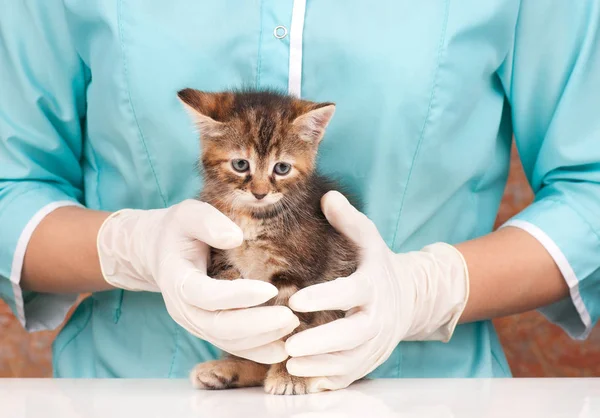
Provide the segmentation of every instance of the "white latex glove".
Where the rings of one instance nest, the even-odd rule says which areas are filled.
[[[106,281],[115,287],[133,291],[146,291],[161,292],[169,313],[176,322],[192,334],[231,354],[265,364],[279,363],[288,357],[281,339],[299,325],[299,320],[288,307],[281,306],[253,307],[267,301],[277,295],[278,289],[271,284],[255,280],[218,280],[207,277],[207,265],[210,253],[209,246],[221,249],[229,249],[239,246],[243,240],[243,234],[240,228],[223,214],[209,204],[193,200],[188,200],[166,209],[142,210],[125,209],[114,213],[104,222],[98,234],[97,246],[102,272]]]
[[[467,268],[462,255],[452,246],[442,243],[433,244],[415,252],[396,254],[390,250],[378,232],[373,222],[357,210],[339,192],[329,192],[322,200],[323,211],[329,222],[340,232],[357,244],[361,250],[361,260],[357,271],[349,276],[302,289],[290,298],[289,305],[296,312],[309,312],[327,310],[348,310],[346,317],[296,334],[286,341],[286,350],[292,358],[287,361],[287,369],[291,375],[324,377],[315,385],[324,391],[344,388],[372,371],[386,360],[401,340],[449,340],[467,301],[469,289]]]

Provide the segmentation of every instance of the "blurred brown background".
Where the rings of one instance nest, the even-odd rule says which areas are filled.
[[[572,341],[559,327],[550,324],[536,312],[499,319],[495,321],[513,373],[516,377],[593,376],[600,376],[600,326],[596,328],[585,342]],[[56,332],[42,332],[28,335],[20,326],[4,303],[0,302],[0,377],[40,377],[51,376],[51,358],[50,347]],[[498,215],[497,226],[529,204],[532,198],[532,194],[525,178],[517,155],[513,153],[511,171],[504,198]]]

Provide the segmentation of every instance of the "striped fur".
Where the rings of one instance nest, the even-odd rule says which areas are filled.
[[[238,248],[226,251],[212,250],[209,276],[224,279],[246,278],[270,282],[279,289],[279,295],[266,304],[287,305],[289,297],[304,287],[350,275],[357,267],[358,249],[328,223],[320,208],[320,199],[329,189],[341,191],[339,185],[315,172],[315,163],[318,147],[333,112],[333,104],[309,102],[271,91],[249,91],[209,93],[185,88],[178,96],[190,112],[198,127],[202,146],[201,168],[204,176],[204,186],[200,199],[213,205],[236,223],[244,233],[244,243]],[[284,365],[260,367],[246,360],[230,358],[197,366],[192,375],[195,386],[205,388],[224,388],[265,384],[265,388],[274,393],[287,392],[308,393],[311,386],[309,380],[289,376]],[[302,324],[295,332],[332,321],[343,316],[342,312],[328,312],[298,314]],[[274,164],[280,161],[292,162],[292,171],[287,176],[278,176],[273,171]],[[246,173],[236,173],[231,164],[234,159],[247,159],[252,169]],[[221,385],[212,377],[214,373],[226,375],[220,380],[231,383]],[[263,204],[251,196],[264,195],[267,203]],[[238,378],[245,373],[254,373],[254,378]]]

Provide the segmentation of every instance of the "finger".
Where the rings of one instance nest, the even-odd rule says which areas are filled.
[[[286,343],[286,350],[289,355],[293,357],[301,357],[350,350],[369,340],[375,336],[377,332],[376,327],[371,326],[369,317],[361,311],[349,317],[342,318],[320,326],[303,331],[290,337]]]
[[[269,306],[232,310],[227,310],[215,312],[209,312],[198,309],[194,309],[190,312],[186,312],[186,319],[190,322],[198,325],[206,333],[215,339],[222,340],[237,340],[251,337],[282,329],[294,329],[300,324],[299,320],[290,309],[284,306]]]
[[[381,240],[380,235],[374,223],[365,215],[352,206],[348,200],[340,193],[336,191],[330,191],[324,195],[321,201],[322,210],[330,224],[338,231],[362,248],[368,247],[367,243],[370,243],[375,240]]]
[[[263,346],[247,350],[242,350],[231,354],[262,364],[276,364],[285,361],[288,357],[283,341],[278,340]]]
[[[278,292],[277,288],[272,284],[262,281],[246,279],[232,280],[233,281],[213,279],[194,269],[189,262],[182,260],[181,263],[189,263],[189,270],[182,282],[180,290],[182,299],[189,304],[208,311],[212,311],[245,308],[256,306],[266,302],[276,296]]]
[[[212,247],[220,249],[229,249],[237,247],[243,242],[243,232],[238,226],[225,215],[208,203],[198,201],[189,199],[179,204],[175,213],[177,222],[184,232],[190,236],[207,244]]]
[[[235,340],[223,341],[222,344],[226,351],[230,352],[235,351],[242,351],[249,350],[269,344],[276,341],[280,340],[285,336],[290,334],[297,326],[295,322],[292,322],[285,327],[272,331],[247,337],[248,338],[242,338]]]
[[[302,377],[335,376],[342,376],[357,372],[356,370],[362,368],[364,363],[370,361],[366,353],[369,348],[366,343],[352,350],[334,353],[322,354],[304,357],[293,357],[288,360],[286,364],[286,368],[291,375]]]
[[[289,373],[294,376],[304,377],[334,376],[347,374],[352,368],[352,361],[344,354],[334,353],[298,358],[290,358],[285,365]]]
[[[327,310],[342,310],[346,311],[358,306],[361,306],[371,299],[372,295],[372,290],[370,281],[366,279],[360,270],[347,277],[336,279],[332,281],[314,285],[305,288],[292,295],[288,303],[289,307],[296,312],[311,312]]]

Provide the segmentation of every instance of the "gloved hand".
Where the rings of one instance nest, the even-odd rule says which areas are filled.
[[[209,204],[192,200],[188,200],[169,208],[152,210],[137,210],[127,209],[116,212],[107,218],[98,232],[97,247],[103,276],[108,283],[115,287],[132,291],[144,291],[161,292],[169,313],[176,322],[192,334],[209,342],[228,353],[262,363],[271,364],[283,361],[288,357],[281,339],[299,325],[299,320],[288,307],[281,306],[253,307],[272,299],[279,291],[271,284],[255,280],[217,280],[206,276],[210,252],[209,246],[221,249],[229,249],[239,246],[243,240],[243,234],[240,228],[223,214]]]
[[[357,210],[339,192],[329,192],[322,200],[323,211],[329,222],[340,232],[357,244],[361,250],[361,259],[357,271],[349,276],[302,289],[290,298],[289,305],[296,312],[308,312],[326,310],[347,310],[347,317],[296,334],[286,341],[286,349],[291,358],[287,363],[288,373],[298,376],[324,377],[317,385],[322,390],[344,388],[372,371],[386,360],[401,340],[449,340],[468,299],[469,288],[467,267],[461,254],[452,245],[437,243],[414,252],[395,254],[386,245],[373,222]]]

